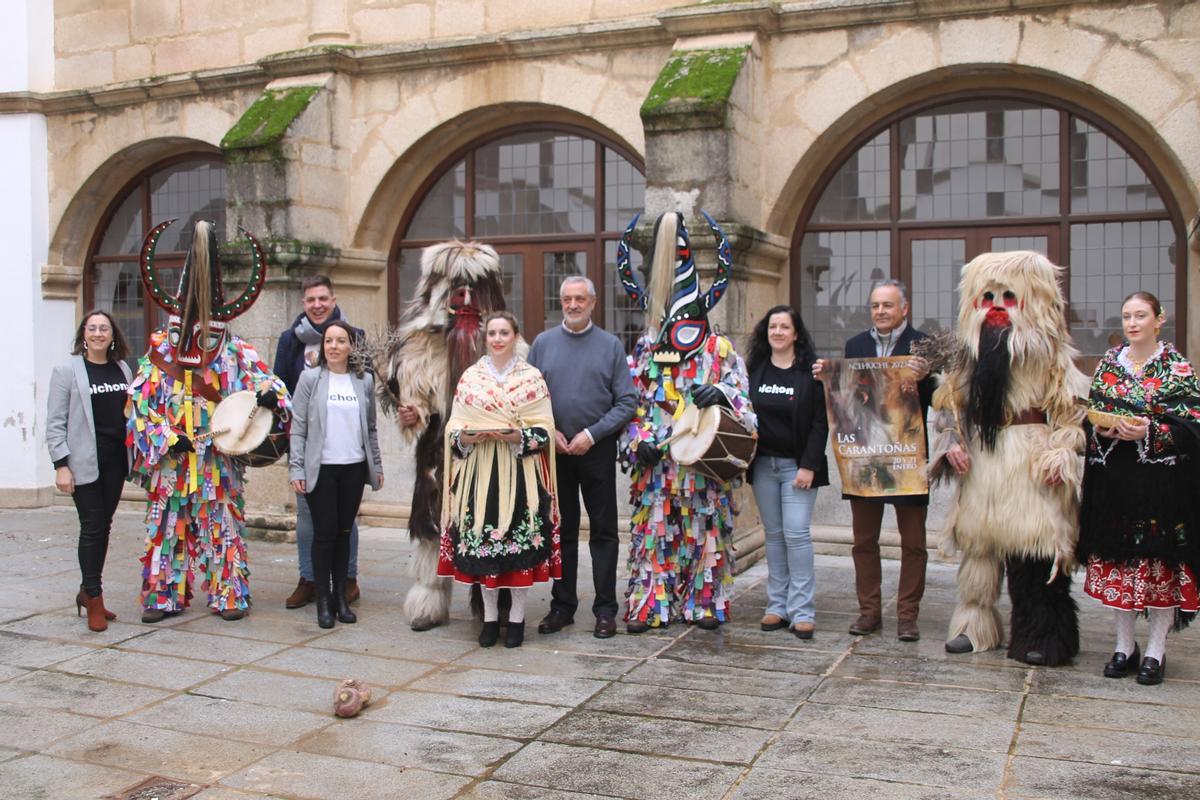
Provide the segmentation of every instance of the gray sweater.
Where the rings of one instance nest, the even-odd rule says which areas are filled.
[[[632,417],[636,409],[637,395],[633,385],[625,353],[618,338],[594,325],[578,335],[560,325],[537,335],[526,360],[543,373],[550,392],[555,425],[569,440],[586,428],[594,441],[616,434]]]

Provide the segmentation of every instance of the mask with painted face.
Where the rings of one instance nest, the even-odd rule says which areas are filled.
[[[155,249],[164,230],[177,220],[172,219],[159,224],[149,232],[144,241],[140,261],[141,276],[147,295],[169,314],[166,330],[174,361],[189,369],[207,365],[224,345],[228,332],[228,322],[248,310],[260,294],[265,278],[266,262],[262,247],[256,239],[243,229],[239,228],[250,242],[253,251],[250,283],[236,299],[226,303],[224,296],[216,235],[212,222],[200,221],[196,223],[191,246],[185,260],[177,290],[173,294],[163,286],[154,263]]]
[[[655,337],[652,359],[659,364],[678,364],[691,358],[699,352],[710,333],[708,314],[727,290],[732,263],[731,251],[723,231],[707,213],[701,212],[717,242],[717,259],[716,276],[708,291],[702,294],[689,236],[682,215],[674,212],[661,215],[655,225],[654,242],[646,263],[650,264],[649,289],[643,289],[632,270],[629,255],[629,241],[639,217],[632,220],[618,245],[617,264],[623,287],[636,305],[648,314],[650,334]]]

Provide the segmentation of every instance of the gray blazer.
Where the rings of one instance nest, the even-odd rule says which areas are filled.
[[[52,372],[49,385],[46,431],[46,440],[51,460],[56,462],[66,456],[76,485],[91,483],[99,479],[98,456],[89,381],[83,355],[78,355],[55,367]],[[129,366],[123,361],[118,362],[127,382],[132,382],[132,374]]]
[[[312,492],[318,479],[325,436],[329,374],[327,367],[304,370],[299,379],[292,401],[289,458],[289,480],[305,480],[307,492]],[[366,371],[361,378],[350,372],[351,378],[359,403],[362,443],[368,462],[367,481],[375,491],[380,488],[378,475],[382,474],[381,454],[377,436],[374,376]]]

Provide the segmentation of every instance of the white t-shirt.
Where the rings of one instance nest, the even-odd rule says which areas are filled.
[[[353,464],[365,461],[365,453],[362,442],[362,430],[358,398],[350,375],[329,372],[325,433],[321,460],[321,464]]]

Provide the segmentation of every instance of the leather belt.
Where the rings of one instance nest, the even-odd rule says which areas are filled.
[[[150,362],[175,380],[181,383],[185,382],[185,368],[174,362],[170,362],[156,349],[150,349],[149,356]],[[207,383],[197,371],[193,371],[192,392],[194,396],[199,396],[213,403],[219,403],[223,398],[218,389]]]
[[[1047,424],[1047,418],[1045,410],[1037,408],[1027,408],[1010,416],[1006,423],[1008,426],[1035,424]]]

